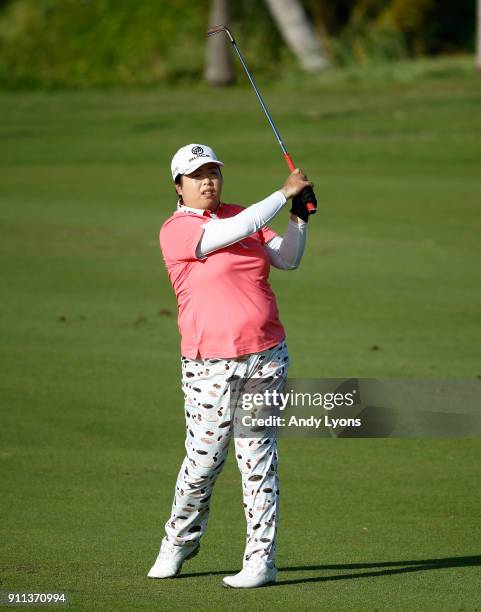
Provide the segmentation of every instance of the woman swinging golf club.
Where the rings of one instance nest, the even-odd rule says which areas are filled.
[[[304,251],[309,213],[306,205],[315,201],[311,183],[299,168],[289,175],[281,189],[247,208],[221,202],[222,183],[221,163],[210,146],[191,144],[180,148],[172,159],[171,172],[179,199],[176,212],[164,223],[160,232],[160,245],[168,274],[178,301],[178,323],[181,336],[182,386],[185,398],[186,438],[186,455],[178,474],[171,514],[167,522],[158,557],[148,574],[149,578],[168,578],[178,574],[184,561],[196,555],[208,520],[210,499],[215,482],[226,460],[230,438],[234,434],[236,458],[242,477],[244,508],[247,524],[247,539],[242,569],[238,574],[223,578],[224,586],[246,588],[258,587],[276,581],[275,542],[279,511],[276,437],[264,432],[250,439],[236,433],[237,421],[232,400],[232,381],[262,379],[264,389],[280,389],[287,375],[289,359],[284,330],[279,319],[275,296],[268,282],[270,265],[283,270],[291,270],[298,267]],[[285,205],[293,197],[287,229],[283,236],[278,235],[266,225]]]

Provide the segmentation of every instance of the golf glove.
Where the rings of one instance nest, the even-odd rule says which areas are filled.
[[[301,193],[296,196],[292,197],[292,206],[290,212],[298,217],[307,223],[309,218],[310,214],[307,208],[307,203],[312,203],[317,209],[317,201],[313,189],[310,187],[306,187]]]

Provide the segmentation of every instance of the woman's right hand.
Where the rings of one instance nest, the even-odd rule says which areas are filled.
[[[304,188],[309,187],[313,187],[313,183],[309,181],[303,172],[300,168],[296,168],[289,176],[281,189],[287,200],[301,193]]]

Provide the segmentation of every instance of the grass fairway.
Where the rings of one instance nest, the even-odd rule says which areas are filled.
[[[215,490],[209,527],[199,556],[187,564],[179,580],[147,581],[146,574],[157,553],[183,451],[184,430],[175,303],[158,248],[158,228],[176,204],[168,170],[173,152],[186,142],[209,142],[226,163],[224,201],[250,203],[278,188],[286,174],[274,139],[250,89],[212,90],[201,87],[168,91],[0,94],[0,201],[2,277],[0,320],[2,506],[0,550],[1,589],[43,592],[68,591],[74,610],[401,610],[480,610],[481,548],[479,467],[481,451],[480,439],[280,440],[281,519],[278,547],[279,585],[246,592],[221,589],[222,576],[240,568],[245,533],[239,475],[232,456]],[[380,82],[282,83],[263,92],[292,155],[315,182],[320,212],[309,225],[308,247],[301,269],[293,273],[271,272],[288,338],[294,377],[473,377],[481,375],[481,113],[481,81],[474,76],[455,74],[384,85]],[[273,225],[282,231],[286,218]]]

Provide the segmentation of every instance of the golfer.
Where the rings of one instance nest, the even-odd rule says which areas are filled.
[[[242,434],[232,401],[232,382],[262,379],[263,389],[280,389],[286,379],[289,362],[284,330],[279,318],[275,297],[268,281],[270,266],[285,270],[298,268],[305,247],[308,215],[306,204],[314,195],[306,199],[306,188],[312,188],[312,184],[299,168],[291,173],[282,187],[261,201],[247,207],[221,202],[223,179],[221,169],[223,165],[209,145],[191,144],[181,148],[173,157],[171,171],[178,198],[177,209],[160,229],[160,244],[167,271],[178,302],[178,324],[181,336],[181,362],[186,424],[186,455],[178,474],[171,514],[165,526],[165,533],[157,559],[148,574],[149,578],[166,578],[178,575],[184,561],[196,555],[208,521],[210,500],[215,482],[226,460],[230,439],[234,435],[236,457],[242,477],[244,508],[247,524],[247,538],[242,571],[223,579],[224,586],[246,588],[258,587],[276,581],[275,543],[279,512],[276,435],[260,432],[250,439]],[[293,201],[285,235],[279,236],[266,224],[284,208],[290,197]]]

